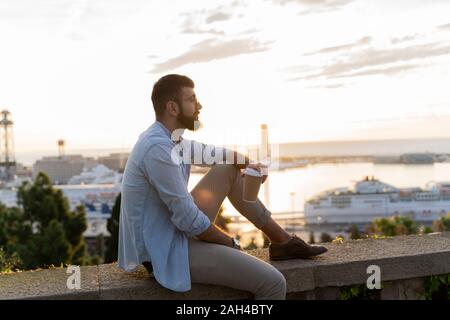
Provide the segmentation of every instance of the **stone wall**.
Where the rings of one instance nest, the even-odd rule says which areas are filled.
[[[357,240],[326,244],[329,251],[323,255],[309,260],[300,259],[274,262],[268,260],[268,251],[264,249],[249,251],[249,253],[274,265],[286,278],[288,286],[287,299],[340,299],[342,287],[365,284],[369,276],[366,269],[373,264],[380,268],[383,288],[380,292],[381,299],[420,299],[423,295],[423,280],[432,275],[450,274],[450,233],[436,233],[427,235],[401,236],[383,239],[373,239]],[[194,284],[192,290],[186,293],[175,293],[161,287],[146,271],[143,267],[132,273],[123,272],[114,263],[105,265],[81,267],[81,289],[67,289],[67,280],[70,275],[65,268],[61,268],[11,273],[0,275],[0,299],[200,299],[252,299],[251,293],[218,286]]]

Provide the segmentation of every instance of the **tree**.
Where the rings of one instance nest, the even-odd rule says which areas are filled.
[[[0,272],[13,271],[21,266],[21,261],[16,252],[11,255],[7,254],[1,246],[0,249]]]
[[[32,233],[32,229],[31,224],[25,218],[23,211],[19,208],[15,207],[9,208],[6,207],[2,204],[0,204],[0,247],[4,247],[8,251],[12,251],[7,248],[13,242],[23,243],[29,240]]]
[[[118,249],[119,227],[120,216],[121,198],[121,193],[119,193],[116,198],[112,210],[111,216],[107,222],[107,228],[111,236],[106,240],[106,250],[104,260],[105,263],[111,263],[118,260]]]
[[[447,216],[444,216],[442,217],[438,220],[433,222],[434,229],[438,232],[450,231],[450,213],[448,213]]]
[[[349,227],[350,239],[356,240],[357,239],[361,239],[361,235],[358,226],[355,224],[351,224],[350,229]]]
[[[311,229],[309,236],[309,242],[310,244],[314,244],[315,242],[315,236],[313,231]]]
[[[58,265],[62,262],[68,263],[70,261],[71,251],[71,245],[67,238],[63,225],[55,219],[52,219],[44,229],[33,237],[33,241],[28,243],[27,250],[28,257],[32,259],[25,260],[33,267],[36,266],[41,266]]]
[[[423,234],[427,234],[432,233],[434,232],[432,227],[426,226],[423,228]]]
[[[418,234],[418,226],[411,218],[402,216],[394,216],[394,217],[378,219],[374,220],[374,221],[369,229],[374,233],[381,234],[387,236],[394,236],[403,235]]]
[[[76,208],[75,212],[70,211],[68,200],[63,195],[62,191],[54,189],[48,177],[43,173],[39,173],[32,184],[25,182],[19,189],[17,195],[19,208],[10,208],[6,213],[6,218],[0,220],[0,230],[2,222],[5,229],[0,232],[0,245],[5,241],[8,254],[17,253],[20,258],[25,269],[30,269],[65,263],[85,265],[88,261],[86,246],[83,234],[87,227],[84,207],[80,206]]]
[[[333,239],[330,234],[326,233],[322,233],[321,236],[321,242],[323,243],[328,242],[332,242]]]
[[[102,262],[104,261],[105,253],[105,238],[103,233],[102,233],[98,235],[96,241],[96,250]]]

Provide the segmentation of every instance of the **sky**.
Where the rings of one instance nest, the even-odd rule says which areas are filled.
[[[174,73],[189,75],[196,84],[195,90],[203,108],[200,117],[204,127],[195,133],[187,132],[185,136],[202,142],[220,145],[254,144],[258,142],[260,124],[268,124],[270,142],[450,137],[450,1],[402,0],[268,0],[236,1],[58,0],[0,0],[0,109],[10,110],[14,121],[15,149],[17,153],[50,150],[57,152],[57,139],[66,139],[66,151],[79,149],[132,148],[138,137],[155,119],[150,97],[152,86],[163,74]]]

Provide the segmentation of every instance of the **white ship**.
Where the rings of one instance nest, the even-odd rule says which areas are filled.
[[[122,178],[122,174],[116,172],[116,171],[112,170],[101,164],[89,169],[83,169],[82,173],[78,175],[74,176],[68,180],[68,185],[90,185],[107,184],[111,184],[120,185]]]
[[[307,224],[318,224],[322,223],[335,224],[343,224],[354,223],[358,224],[371,223],[374,219],[399,215],[409,217],[415,221],[422,222],[431,222],[436,220],[450,212],[450,182],[428,182],[424,188],[415,187],[411,188],[399,188],[380,181],[372,177],[366,177],[361,181],[357,181],[351,188],[337,188],[325,191],[308,200],[304,207],[304,216]]]

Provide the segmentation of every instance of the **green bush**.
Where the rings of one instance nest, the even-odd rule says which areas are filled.
[[[329,234],[325,232],[321,234],[320,240],[322,243],[331,242],[333,241],[333,239],[330,234]]]
[[[349,227],[350,239],[356,240],[357,239],[362,239],[361,234],[357,225],[355,224],[351,224],[350,229]]]
[[[379,219],[375,219],[373,223],[369,226],[369,230],[373,233],[380,234],[386,236],[393,236],[404,235],[417,234],[419,229],[417,225],[411,218],[402,216],[396,216],[392,217]]]
[[[380,294],[382,289],[368,289],[366,284],[360,284],[362,285],[346,286],[340,288],[341,300],[379,300],[381,299]]]
[[[424,284],[425,293],[424,297],[428,300],[450,300],[450,273],[445,275],[431,276],[425,279]]]
[[[22,263],[20,259],[17,254],[17,253],[10,255],[7,254],[1,246],[0,249],[0,273],[3,272],[10,272],[18,269],[21,267]]]
[[[450,231],[450,213],[448,213],[447,216],[444,216],[442,217],[438,220],[433,223],[434,229],[439,232]]]

